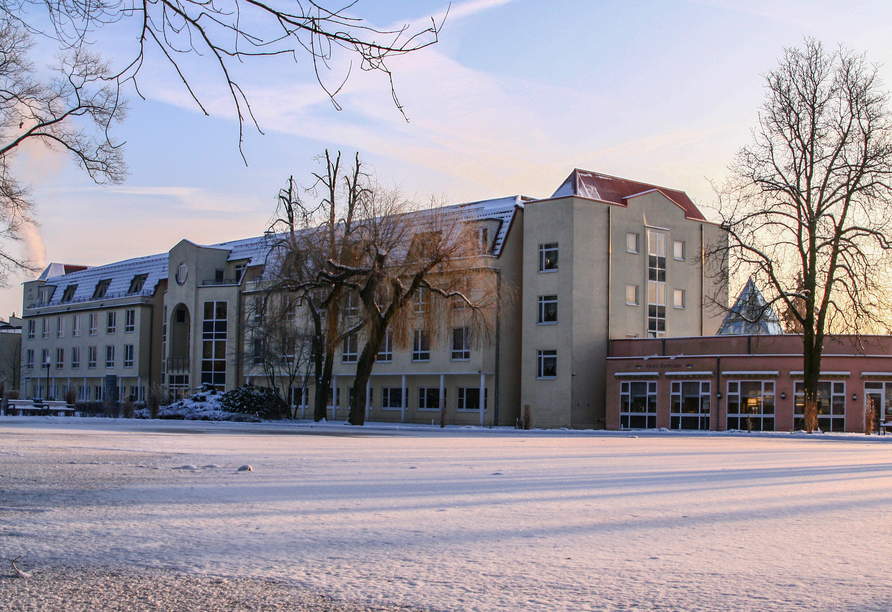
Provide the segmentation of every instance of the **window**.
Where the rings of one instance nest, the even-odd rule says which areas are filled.
[[[62,369],[64,366],[64,348],[60,347],[56,349],[56,363],[55,365],[56,369]]]
[[[537,324],[549,324],[557,322],[558,304],[556,295],[546,295],[544,296],[538,296],[538,313]]]
[[[34,370],[34,350],[29,348],[26,352],[26,368],[30,370]]]
[[[105,297],[111,281],[111,279],[106,279],[104,280],[100,280],[97,284],[92,295],[92,299],[100,299]]]
[[[104,388],[100,385],[96,385],[95,388],[95,401],[100,402],[98,401],[102,401]]]
[[[558,270],[558,243],[539,244],[539,272],[550,272]]]
[[[673,246],[673,254],[675,260],[685,260],[685,242],[681,241],[674,241]]]
[[[403,389],[400,387],[384,387],[382,390],[382,409],[398,409],[402,408],[402,401]]]
[[[342,359],[342,363],[356,363],[358,359],[358,334],[354,333],[344,338],[343,342]]]
[[[133,333],[135,330],[135,309],[126,309],[125,312],[125,333]]]
[[[379,351],[377,355],[377,362],[391,362],[393,357],[392,349],[393,339],[391,330],[387,330],[379,348]]]
[[[78,337],[81,335],[80,320],[80,314],[75,314],[72,318],[72,337]]]
[[[437,387],[418,387],[418,410],[439,410],[440,406],[440,389]]]
[[[63,317],[59,316],[60,317],[56,317],[57,337],[58,338],[64,337],[64,326]]]
[[[666,234],[653,231],[649,233],[648,244],[648,336],[652,338],[660,338],[666,336]]]
[[[70,302],[73,298],[78,285],[74,284],[72,285],[68,285],[65,289],[61,301],[62,303],[66,303]]]
[[[343,305],[343,315],[347,317],[354,317],[359,315],[359,300],[358,295],[354,292],[349,292],[344,296]]]
[[[428,307],[429,298],[428,294],[427,289],[423,287],[419,287],[416,292],[415,297],[414,306],[414,310],[416,314],[421,314],[425,312]]]
[[[620,427],[640,429],[656,427],[657,395],[657,383],[650,381],[621,381],[620,386]]]
[[[214,284],[223,284],[225,280],[225,270],[221,269],[215,269]]]
[[[134,364],[134,344],[125,344],[124,347],[124,368],[132,368]]]
[[[711,385],[709,381],[672,381],[671,386],[671,396],[670,425],[671,429],[710,430],[710,397]]]
[[[115,356],[115,347],[112,345],[108,345],[106,348],[106,357],[105,368],[114,368]]]
[[[234,273],[235,277],[234,280],[236,284],[240,283],[243,276],[246,268],[246,264],[237,264],[234,268]]]
[[[28,320],[27,335],[28,339],[34,339],[36,334],[36,321],[32,319]]]
[[[639,293],[637,285],[626,285],[626,305],[639,305]]]
[[[97,368],[97,347],[91,345],[88,349],[88,368]]]
[[[471,410],[480,411],[480,387],[458,387],[457,406],[457,410]],[[484,389],[484,403],[483,408],[486,409],[486,404],[488,397],[488,389]]]
[[[107,314],[107,334],[114,334],[116,330],[116,311],[109,311]]]
[[[258,325],[262,325],[265,307],[265,301],[264,297],[260,296],[256,296],[254,299],[254,323]]]
[[[72,369],[78,369],[80,366],[80,347],[72,347],[71,352],[71,365]]]
[[[878,432],[878,423],[892,421],[892,382],[878,382],[865,382],[864,387],[864,393],[865,409],[869,412],[872,407],[874,417],[874,430]]]
[[[259,364],[263,363],[263,357],[264,353],[263,346],[263,339],[254,339],[253,346],[253,364]]]
[[[42,339],[48,339],[49,337],[49,319],[45,317],[42,321]]]
[[[426,361],[430,359],[430,340],[429,333],[425,330],[415,330],[413,337],[413,348],[412,361]]]
[[[729,381],[727,396],[727,429],[732,430],[763,431],[775,431],[775,386],[774,381],[748,380],[746,381]]]
[[[43,368],[49,369],[50,365],[50,360],[49,349],[42,349],[41,354],[41,363]]]
[[[685,309],[685,290],[675,289],[673,295],[673,304],[674,308],[679,309]]]
[[[482,254],[483,253],[489,253],[491,248],[489,236],[489,228],[485,227],[480,227],[482,228],[478,228],[478,238]]]
[[[451,356],[452,360],[466,360],[470,359],[471,352],[470,349],[470,331],[468,327],[453,328],[453,335],[452,352]]]
[[[56,288],[55,286],[43,286],[38,289],[38,302],[41,304],[48,304],[51,300]]]
[[[203,305],[202,340],[201,383],[224,389],[226,383],[228,320],[228,301],[205,301]]]
[[[141,292],[147,278],[148,274],[140,274],[134,276],[131,281],[130,288],[129,286],[128,294],[133,294]]]
[[[640,253],[639,237],[639,233],[627,233],[626,238],[626,251],[630,253]]]
[[[92,313],[88,316],[90,316],[90,321],[89,336],[93,336],[97,335],[98,325],[98,313]]]
[[[819,381],[817,392],[817,406],[818,428],[822,431],[845,432],[845,383],[841,381]],[[804,392],[804,383],[800,381],[795,383],[794,430],[805,429],[804,410],[805,399]]]
[[[556,378],[556,362],[557,350],[539,350],[537,353],[537,379],[552,379]]]

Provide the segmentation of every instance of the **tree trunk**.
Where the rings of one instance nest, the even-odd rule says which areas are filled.
[[[357,364],[356,374],[353,385],[354,392],[349,414],[348,422],[353,425],[364,425],[366,412],[367,397],[366,393],[367,385],[379,351],[386,333],[386,327],[382,320],[378,319],[369,325],[369,337],[364,347]]]

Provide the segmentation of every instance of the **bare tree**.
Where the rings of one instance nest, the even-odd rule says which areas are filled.
[[[728,250],[711,255],[731,255],[731,269],[756,278],[767,290],[766,297],[783,311],[787,328],[801,334],[803,346],[804,427],[810,432],[817,428],[818,385],[826,333],[887,331],[890,240],[892,213],[892,131],[887,95],[881,88],[876,68],[862,56],[843,48],[829,53],[819,42],[807,38],[802,49],[788,48],[778,66],[765,75],[766,96],[751,143],[739,151],[726,184],[718,191],[723,225],[729,236]]]
[[[251,344],[250,350],[244,353],[249,362],[248,369],[259,370],[266,381],[266,386],[275,391],[284,406],[291,406],[293,390],[297,389],[299,397],[303,399],[310,362],[313,337],[308,328],[306,314],[301,307],[303,299],[296,294],[280,291],[274,286],[249,295],[249,301],[246,307],[246,338]]]
[[[481,258],[488,251],[460,208],[433,206],[422,211],[397,190],[381,188],[366,172],[357,154],[351,168],[342,167],[340,156],[327,153],[321,158],[326,167],[309,191],[321,196],[317,204],[309,204],[295,195],[292,182],[281,192],[274,227],[278,228],[275,256],[271,258],[269,288],[294,294],[305,304],[314,336],[315,419],[325,418],[335,356],[346,341],[359,353],[348,422],[359,425],[364,424],[367,384],[382,344],[390,331],[394,346],[410,347],[417,331],[423,330],[426,343],[437,343],[443,336],[469,350],[472,342],[481,347],[495,327],[495,304],[499,297],[496,275]]]
[[[436,43],[442,24],[431,19],[429,26],[404,25],[395,29],[378,29],[355,13],[359,0],[338,4],[325,3],[320,0],[290,0],[283,2],[252,0],[155,0],[70,2],[62,0],[0,0],[0,11],[30,28],[54,39],[65,49],[81,49],[103,35],[137,42],[133,51],[122,58],[123,66],[117,76],[120,82],[131,80],[136,85],[138,74],[154,50],[164,57],[190,96],[204,113],[208,113],[195,84],[197,75],[215,71],[225,85],[239,121],[239,142],[241,147],[244,121],[249,120],[256,124],[249,101],[236,76],[238,66],[255,58],[288,57],[296,63],[307,60],[320,85],[336,108],[340,110],[336,97],[349,76],[355,60],[361,70],[381,73],[388,79],[394,104],[402,112],[387,61],[392,57],[412,52]],[[349,59],[349,64],[333,84],[328,84],[325,76],[340,59],[339,50]],[[42,27],[46,15],[50,27]]]
[[[68,152],[96,183],[119,183],[125,178],[127,170],[123,160],[121,146],[111,136],[111,127],[125,117],[126,108],[119,96],[108,67],[98,56],[83,49],[76,49],[63,56],[53,73],[55,77],[47,83],[38,79],[35,68],[28,58],[31,42],[30,37],[17,22],[0,17],[0,239],[21,240],[25,226],[34,223],[33,212],[34,204],[29,198],[29,188],[21,183],[12,173],[12,163],[21,146],[27,142],[38,142],[49,148]],[[0,282],[4,282],[9,272],[33,268],[31,263],[0,249]]]

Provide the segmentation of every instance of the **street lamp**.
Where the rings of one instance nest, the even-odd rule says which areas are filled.
[[[50,401],[49,380],[50,375],[51,359],[48,351],[44,360],[44,364],[43,364],[46,369],[46,399]]]

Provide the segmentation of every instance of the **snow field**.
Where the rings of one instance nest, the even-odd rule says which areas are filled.
[[[188,574],[285,580],[334,597],[363,602],[411,605],[437,610],[885,610],[892,608],[889,540],[885,531],[892,513],[892,437],[839,436],[785,437],[489,432],[466,429],[418,431],[246,424],[39,418],[0,418],[0,558],[26,557],[31,567],[85,565],[167,569]],[[254,471],[236,471],[248,463]]]

